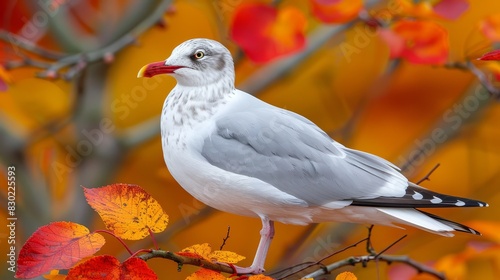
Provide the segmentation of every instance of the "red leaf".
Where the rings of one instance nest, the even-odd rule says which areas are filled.
[[[291,7],[286,7],[278,10],[274,7],[263,4],[250,4],[241,6],[236,10],[231,29],[231,35],[233,39],[243,50],[250,60],[255,62],[262,63],[268,62],[279,57],[300,51],[305,45],[305,30],[306,20],[303,14],[295,8]]]
[[[127,260],[122,264],[115,257],[107,255],[103,255],[94,257],[75,267],[70,270],[66,279],[69,280],[83,279],[90,280],[95,280],[102,279],[107,280],[122,279],[133,280],[135,279],[154,280],[158,279],[156,274],[148,267],[146,262],[138,258],[131,258]]]
[[[452,20],[456,19],[462,15],[469,7],[469,3],[465,0],[442,0],[433,7],[434,12],[440,16],[446,19]]]
[[[312,7],[312,11],[316,18],[323,22],[328,23],[343,23],[356,18],[358,14],[363,7],[363,2],[360,0],[309,0]]]
[[[500,60],[500,48],[499,50],[495,50],[487,53],[481,56],[478,60]]]
[[[18,278],[31,278],[42,275],[47,272],[53,269],[67,269],[71,267],[83,258],[93,255],[96,252],[104,245],[105,241],[103,237],[97,233],[90,233],[86,227],[75,223],[67,222],[55,222],[39,228],[26,242],[21,249],[18,261],[18,268],[15,276]]]

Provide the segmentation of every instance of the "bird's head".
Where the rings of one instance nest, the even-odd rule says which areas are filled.
[[[174,76],[179,84],[186,86],[206,86],[217,82],[224,81],[234,84],[234,64],[230,53],[227,48],[217,41],[206,39],[191,39],[177,46],[167,60],[148,64],[142,67],[138,73],[138,77],[151,77],[161,74],[170,74]]]

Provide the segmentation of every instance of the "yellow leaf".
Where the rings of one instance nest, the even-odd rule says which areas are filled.
[[[336,276],[338,277],[334,278],[337,280],[357,280],[357,277],[351,272],[345,271],[347,272],[343,272]]]
[[[273,278],[271,277],[260,274],[258,275],[254,275],[249,277],[248,280],[273,280]],[[311,277],[310,279],[312,279]]]
[[[99,214],[108,229],[121,238],[129,240],[138,240],[143,238],[150,234],[150,230],[155,233],[162,232],[166,227],[168,223],[168,215],[164,213],[159,203],[140,187],[136,185],[120,184],[113,184],[104,187],[89,189],[84,187],[84,192],[88,202]]]
[[[209,254],[209,256],[212,261],[215,261],[229,263],[233,264],[245,259],[245,257],[233,252],[229,251],[215,251]]]
[[[185,248],[179,252],[180,255],[189,256],[196,255],[208,260],[210,260],[209,256],[211,252],[211,247],[208,243],[205,243],[201,244],[196,244],[189,247]]]
[[[234,264],[246,258],[245,257],[230,251],[212,251],[211,247],[207,242],[202,244],[197,244],[186,248],[177,253],[184,256],[193,257],[201,257],[207,260],[214,262],[221,262]]]
[[[194,273],[187,277],[186,280],[226,280],[228,279],[221,274],[221,273],[211,270],[202,268]]]

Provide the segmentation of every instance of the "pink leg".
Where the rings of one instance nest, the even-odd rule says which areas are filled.
[[[267,217],[261,217],[263,226],[260,232],[261,237],[252,265],[249,267],[244,268],[235,266],[237,274],[259,274],[265,271],[264,269],[264,265],[268,250],[272,239],[273,239],[275,231],[274,230],[274,222],[269,220]]]

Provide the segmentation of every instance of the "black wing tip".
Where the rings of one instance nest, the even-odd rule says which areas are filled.
[[[423,207],[427,208],[440,207],[487,207],[490,205],[482,201],[450,195],[443,194],[432,191],[421,187],[416,185],[414,186],[410,185],[407,189],[406,197],[411,197],[415,202],[419,201],[423,202],[421,206],[414,206],[417,207]]]
[[[475,235],[482,236],[482,234],[478,231],[465,225],[449,220],[433,214],[416,209],[420,212],[442,223],[451,227],[452,228],[456,231],[467,233]]]

